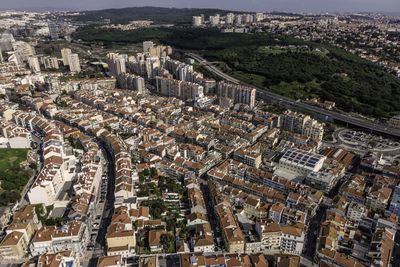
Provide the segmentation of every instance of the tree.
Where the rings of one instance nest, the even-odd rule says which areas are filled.
[[[151,174],[150,173],[149,169],[146,169],[142,171],[143,175],[147,177]]]
[[[140,174],[139,172],[139,181],[141,184],[145,182],[145,177],[142,171]]]
[[[150,170],[150,174],[152,178],[153,177],[157,176],[158,173],[156,168],[152,167]]]
[[[149,208],[150,215],[155,219],[161,219],[161,214],[165,212],[166,208],[166,206],[163,200],[159,198],[157,199],[145,201],[142,202],[143,206],[148,206]]]
[[[15,191],[5,191],[1,193],[0,194],[0,206],[6,206],[12,203],[14,203],[18,201],[20,197],[19,193]]]
[[[175,237],[169,234],[162,234],[160,238],[160,244],[163,246],[164,252],[171,253],[175,252]]]

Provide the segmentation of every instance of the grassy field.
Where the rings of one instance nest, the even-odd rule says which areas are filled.
[[[10,168],[19,167],[20,163],[26,160],[27,154],[29,150],[27,149],[0,149],[0,171],[1,175],[10,171]]]
[[[0,183],[1,181],[0,190],[0,206],[4,206],[14,202],[19,199],[21,191],[28,181],[30,176],[27,170],[23,169],[20,165],[27,157],[28,149],[0,149]]]

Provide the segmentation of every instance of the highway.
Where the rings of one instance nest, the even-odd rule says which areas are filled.
[[[232,77],[218,69],[205,59],[198,55],[193,53],[186,53],[186,55],[192,58],[200,63],[209,71],[230,82],[255,88],[257,91],[257,98],[263,100],[276,102],[280,105],[291,109],[306,112],[312,115],[318,115],[326,120],[333,120],[345,123],[351,126],[353,126],[368,130],[372,132],[378,133],[397,138],[400,138],[400,129],[391,126],[387,124],[370,121],[366,119],[357,118],[348,114],[341,113],[331,110],[329,110],[301,102],[297,102],[296,100],[268,91],[265,89],[259,88],[241,81]]]

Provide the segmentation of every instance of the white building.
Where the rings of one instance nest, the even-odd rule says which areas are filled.
[[[57,40],[59,37],[59,29],[58,25],[54,22],[51,21],[49,22],[48,23],[49,37],[53,40]]]
[[[211,26],[218,26],[220,23],[220,16],[221,15],[217,14],[214,16],[210,16],[209,18]]]
[[[38,60],[37,56],[29,56],[28,61],[29,66],[32,72],[37,73],[41,71],[40,68],[39,60]]]
[[[13,43],[16,41],[11,33],[3,32],[0,36],[0,49],[5,52],[14,50],[13,49]]]
[[[34,257],[49,252],[54,253],[59,251],[68,250],[73,251],[80,256],[83,256],[86,250],[86,247],[89,240],[89,233],[87,228],[85,224],[81,222],[77,221],[72,221],[60,227],[52,226],[47,226],[43,227],[37,231],[32,239],[30,247],[30,254]]]
[[[6,147],[15,148],[30,148],[31,144],[31,133],[24,128],[18,126],[11,122],[6,121],[2,119],[0,119],[0,133],[5,137],[6,141]]]
[[[78,54],[70,54],[68,58],[69,67],[71,72],[73,73],[77,73],[81,72],[81,68]]]
[[[195,233],[193,237],[192,238],[192,243],[194,252],[207,252],[211,253],[215,252],[215,248],[213,236],[211,231],[211,227],[209,223],[207,222],[203,224],[199,224],[195,226]]]
[[[334,187],[342,176],[342,175],[328,171],[322,170],[318,172],[311,172],[306,176],[305,183],[316,189],[323,191],[327,193],[332,189],[334,188]]]
[[[45,68],[46,69],[59,69],[58,59],[55,57],[45,56],[47,57],[43,57],[42,61]]]
[[[244,104],[249,105],[252,109],[255,105],[256,95],[256,89],[223,81],[218,83],[218,91],[220,99],[225,97],[233,100],[235,105],[236,104]]]
[[[67,156],[64,152],[63,145],[63,136],[61,131],[54,125],[42,117],[18,111],[13,114],[13,117],[16,123],[32,131],[40,132],[45,136],[43,144],[43,159],[42,168],[27,193],[29,200],[31,204],[39,204],[44,203],[47,205],[51,205],[55,203],[65,183],[72,180],[72,178],[75,174],[75,156],[72,154]]]
[[[71,49],[67,48],[63,48],[62,50],[61,48],[61,53],[63,61],[64,66],[69,66],[69,58],[72,53]]]
[[[288,149],[281,158],[279,162],[278,166],[274,173],[276,175],[283,177],[287,179],[292,180],[298,177],[306,177],[309,173],[314,172],[319,172],[323,166],[323,164],[327,157],[314,153],[305,151],[298,149]]]
[[[118,86],[122,89],[137,90],[140,94],[144,94],[146,90],[144,77],[143,79],[142,77],[132,74],[123,73],[117,77]]]
[[[352,201],[348,207],[346,215],[348,219],[358,224],[367,212],[368,210],[365,205],[359,203],[353,202]]]
[[[200,16],[193,16],[192,19],[192,24],[194,27],[198,27],[202,25],[202,17]]]
[[[283,226],[281,227],[282,233],[281,246],[280,248],[282,252],[292,254],[301,255],[303,250],[305,236],[304,229],[300,228],[290,225],[287,226]]]
[[[150,48],[153,48],[154,47],[154,43],[151,41],[144,41],[143,44],[143,52],[148,52]]]
[[[324,128],[323,124],[311,118],[310,116],[288,110],[281,117],[281,128],[286,131],[290,131],[291,132],[296,133],[315,139],[322,140],[324,132]]]
[[[257,222],[256,227],[256,231],[261,240],[261,246],[263,246],[259,249],[264,252],[269,253],[279,252],[281,245],[282,233],[280,225],[274,222],[264,223],[266,224],[261,224]]]
[[[226,15],[225,22],[227,24],[233,24],[234,22],[235,15],[233,13],[229,13]]]
[[[107,61],[109,70],[112,76],[116,77],[120,75],[121,74],[126,73],[126,62],[124,57],[123,56],[116,53],[109,53],[107,56]]]
[[[27,61],[29,56],[31,56],[35,55],[35,51],[34,49],[29,43],[21,41],[16,41],[18,42],[13,43],[13,48],[15,52],[16,53],[21,57],[22,61],[26,62]]]
[[[184,101],[189,100],[195,100],[200,99],[204,97],[203,87],[196,83],[188,82],[172,79],[160,77],[156,77],[156,87],[158,92],[165,96],[178,98]]]

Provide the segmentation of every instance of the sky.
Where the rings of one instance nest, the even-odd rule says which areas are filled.
[[[44,10],[85,10],[142,6],[178,7],[183,8],[217,8],[230,10],[257,11],[273,11],[296,12],[396,12],[400,12],[400,0],[0,0],[0,9]]]

